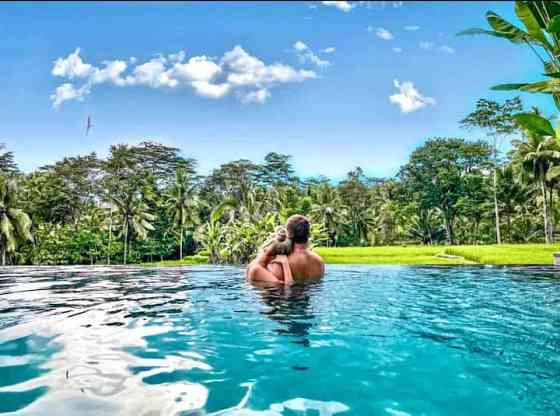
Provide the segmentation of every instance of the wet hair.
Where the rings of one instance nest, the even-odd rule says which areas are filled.
[[[293,241],[288,237],[288,233],[285,227],[279,226],[276,230],[274,234],[263,244],[262,248],[270,250],[270,254],[273,256],[278,255],[287,255],[291,254],[293,247]]]
[[[305,216],[301,215],[293,215],[288,219],[286,227],[288,235],[288,239],[290,239],[296,244],[304,244],[308,242],[310,234],[310,222]]]

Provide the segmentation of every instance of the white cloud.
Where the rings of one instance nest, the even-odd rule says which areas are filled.
[[[53,108],[58,109],[64,101],[73,100],[83,101],[84,97],[90,93],[89,86],[85,85],[77,90],[71,83],[65,83],[56,88],[55,92],[50,96],[52,102]]]
[[[419,45],[421,49],[430,50],[434,48],[435,46],[434,42],[426,41],[420,41]]]
[[[348,1],[322,1],[321,3],[326,6],[334,7],[344,12],[348,12],[353,8],[356,6]]]
[[[222,57],[222,62],[229,66],[233,71],[244,73],[257,71],[265,68],[265,65],[262,61],[255,57],[250,55],[246,52],[245,52],[241,46],[237,45],[232,50],[225,53],[223,59]]]
[[[121,78],[121,74],[126,71],[127,67],[127,62],[119,60],[113,61],[108,61],[103,64],[106,66],[102,69],[94,68],[90,79],[92,84],[112,83],[116,85],[122,86],[125,82],[123,78]]]
[[[359,1],[353,4],[355,5],[366,6],[366,8],[370,9],[375,7],[384,8],[388,6],[389,5],[391,5],[396,8],[403,6],[403,1]]]
[[[383,40],[390,40],[394,39],[394,38],[393,34],[386,29],[382,28],[383,27],[378,27],[375,32],[377,37]]]
[[[424,96],[416,89],[411,81],[405,81],[401,83],[396,79],[394,81],[394,86],[400,91],[396,94],[389,96],[390,102],[398,105],[403,113],[407,113],[412,112],[429,105],[435,105],[436,103],[434,98]]]
[[[430,50],[436,50],[447,53],[451,54],[455,54],[455,49],[447,45],[443,45],[437,46],[435,42],[427,41],[422,41],[418,44],[421,49]]]
[[[444,52],[448,53],[453,54],[455,53],[455,49],[451,47],[446,45],[442,45],[439,49]]]
[[[301,41],[298,41],[294,43],[293,47],[295,50],[300,62],[305,63],[309,62],[314,64],[319,67],[326,67],[331,65],[330,61],[322,59],[309,48],[306,44]]]
[[[333,53],[337,50],[336,49],[335,47],[328,47],[324,49],[321,51],[328,54]]]
[[[298,41],[295,42],[293,46],[297,51],[302,51],[307,49],[308,48],[306,44],[298,40]]]
[[[133,74],[126,77],[124,84],[132,86],[137,85],[145,85],[153,88],[166,87],[175,87],[178,85],[178,81],[172,78],[170,71],[166,68],[167,60],[163,57],[157,57],[143,64],[136,66],[133,71]]]
[[[261,89],[259,90],[246,93],[241,93],[240,96],[241,101],[246,104],[251,103],[258,103],[262,104],[263,103],[270,97],[270,92],[266,89]]]
[[[175,77],[190,81],[209,81],[222,72],[222,70],[220,66],[205,56],[191,57],[186,63],[177,62],[173,67],[172,73]]]
[[[187,58],[186,53],[182,51],[165,56],[161,55],[139,64],[136,59],[105,61],[102,67],[97,67],[82,61],[79,48],[65,58],[59,58],[54,63],[52,74],[74,81],[61,84],[50,97],[54,107],[58,109],[63,102],[73,100],[81,101],[90,93],[93,86],[101,84],[108,84],[123,87],[145,86],[157,89],[163,88],[170,89],[189,86],[199,96],[215,99],[222,98],[234,91],[236,96],[244,103],[263,103],[271,96],[270,89],[281,84],[301,82],[318,77],[314,71],[296,68],[280,63],[266,64],[256,57],[251,55],[238,45],[225,53],[221,59],[211,58],[204,55]],[[312,63],[318,66],[326,66],[331,63],[316,56],[302,41],[293,46],[304,57],[303,61]],[[75,85],[81,79],[81,85]]]
[[[59,58],[54,62],[54,66],[52,70],[52,75],[71,79],[78,78],[84,78],[89,76],[93,70],[92,65],[83,62],[80,56],[80,48],[76,48],[74,52],[70,54],[65,58]]]
[[[403,51],[402,48],[398,47],[393,47],[392,50],[396,53],[401,53]]]
[[[204,97],[209,98],[215,99],[224,97],[230,91],[231,85],[227,83],[216,84],[212,84],[207,81],[201,80],[192,82],[191,84],[197,94]]]
[[[404,29],[407,31],[416,31],[420,29],[420,26],[416,25],[409,25],[404,27]]]
[[[175,54],[170,54],[168,57],[170,61],[175,62],[183,62],[186,56],[186,55],[185,51],[180,51]]]
[[[287,65],[277,63],[270,65],[266,65],[259,59],[250,55],[239,46],[236,46],[230,51],[226,53],[222,59],[222,63],[230,73],[227,77],[227,81],[236,86],[248,86],[261,88],[269,84],[296,82],[301,82],[307,79],[317,77],[313,71],[297,70]]]

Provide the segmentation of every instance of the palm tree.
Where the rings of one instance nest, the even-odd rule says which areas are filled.
[[[15,252],[19,241],[22,240],[32,241],[31,226],[32,224],[29,216],[22,210],[17,207],[17,197],[18,189],[16,181],[2,176],[0,179],[0,248],[3,267],[6,263],[6,254]]]
[[[560,160],[560,150],[557,143],[554,138],[541,135],[533,131],[526,130],[527,141],[521,142],[515,142],[516,148],[513,161],[519,166],[524,180],[531,180],[537,183],[540,189],[542,198],[545,240],[549,245],[554,239],[554,233],[550,206],[551,199],[549,193],[553,191],[547,186],[547,176],[552,166]]]
[[[168,211],[173,221],[174,227],[178,228],[180,261],[183,259],[183,236],[185,231],[188,226],[192,226],[199,223],[198,212],[199,200],[195,193],[196,189],[194,184],[192,184],[190,179],[186,174],[184,170],[180,169],[176,171],[176,180],[174,184],[171,188],[167,196],[167,201]]]
[[[353,206],[349,207],[348,213],[350,221],[349,227],[353,242],[354,245],[364,246],[370,242],[370,232],[375,226],[375,217],[371,207],[364,205],[359,206]]]
[[[155,220],[155,216],[149,212],[149,208],[142,198],[141,194],[130,192],[125,199],[120,199],[114,195],[110,197],[112,201],[116,206],[119,213],[122,219],[123,253],[123,263],[127,264],[127,259],[131,230],[141,240],[146,239],[149,231],[154,230],[154,226],[150,223]]]
[[[418,207],[415,214],[408,219],[409,225],[407,231],[407,235],[414,240],[420,240],[422,244],[431,245],[440,241],[445,237],[445,228],[437,225],[439,220],[437,210]]]
[[[311,209],[311,214],[313,219],[324,226],[329,237],[328,245],[336,246],[337,236],[340,232],[345,220],[345,214],[340,197],[334,188],[327,183],[313,187],[311,191],[312,200]]]
[[[232,222],[233,218],[233,213],[239,203],[238,201],[232,198],[228,198],[220,203],[212,210],[208,222],[198,228],[197,237],[201,242],[204,248],[208,251],[209,261],[211,263],[218,263],[221,259],[222,244],[225,237],[225,227],[220,221],[223,216],[227,213],[229,216],[228,224]]]
[[[512,218],[518,211],[520,206],[525,204],[531,199],[534,192],[534,188],[530,186],[524,185],[521,181],[517,180],[513,166],[511,164],[501,168],[496,171],[496,175],[498,186],[497,198],[500,208],[500,210],[506,219],[507,235],[510,243],[512,240]]]

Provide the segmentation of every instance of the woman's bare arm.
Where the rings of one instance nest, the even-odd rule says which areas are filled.
[[[283,283],[283,281],[279,279],[271,272],[267,268],[270,263],[275,259],[275,255],[269,247],[260,253],[257,257],[248,267],[247,272],[247,276],[249,280],[255,280],[268,282],[275,283]]]
[[[280,264],[282,268],[283,274],[283,283],[286,285],[293,285],[294,283],[293,277],[287,256],[283,255],[279,255],[275,257],[275,259],[271,262]]]

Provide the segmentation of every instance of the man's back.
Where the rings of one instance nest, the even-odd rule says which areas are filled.
[[[324,273],[324,263],[321,257],[307,248],[299,248],[296,246],[293,251],[288,257],[290,267],[294,280],[299,281],[321,278]]]

